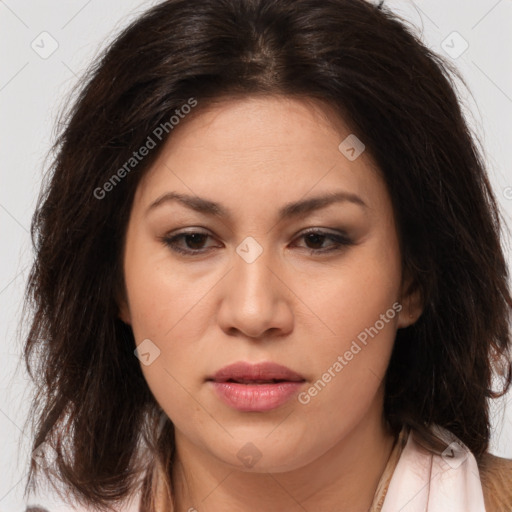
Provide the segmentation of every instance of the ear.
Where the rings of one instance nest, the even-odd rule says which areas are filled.
[[[424,306],[420,290],[416,282],[410,277],[403,280],[400,299],[399,301],[402,306],[402,309],[399,313],[397,328],[403,328],[408,327],[416,322],[423,312]]]
[[[131,325],[131,317],[128,305],[126,300],[123,299],[122,301],[118,301],[119,307],[118,305],[119,311],[118,316],[123,322],[129,325]]]
[[[131,325],[131,316],[129,306],[128,304],[126,291],[124,287],[124,284],[122,285],[118,282],[115,288],[115,301],[118,307],[118,317],[126,324]]]

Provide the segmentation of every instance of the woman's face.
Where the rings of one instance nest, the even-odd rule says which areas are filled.
[[[274,97],[249,98],[221,102],[181,121],[137,189],[128,225],[124,256],[127,302],[121,306],[121,318],[132,326],[142,370],[152,393],[175,426],[177,445],[189,446],[212,458],[249,471],[284,471],[302,467],[371,424],[382,426],[383,377],[387,368],[397,329],[412,324],[421,312],[416,298],[403,294],[399,247],[392,207],[386,186],[367,153],[345,124],[318,103]],[[256,367],[227,372],[216,380],[211,380],[220,369],[237,362],[255,363],[272,362],[286,367],[295,374],[260,372]],[[339,194],[337,201],[318,199]],[[186,200],[171,199],[171,193],[183,196]]]

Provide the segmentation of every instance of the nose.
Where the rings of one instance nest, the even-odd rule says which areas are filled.
[[[293,294],[283,275],[281,266],[273,262],[269,251],[264,251],[255,261],[247,262],[235,252],[232,267],[219,289],[221,297],[218,315],[218,322],[221,328],[229,335],[234,336],[238,335],[260,340],[282,336],[291,332],[293,328],[293,315],[291,302]]]

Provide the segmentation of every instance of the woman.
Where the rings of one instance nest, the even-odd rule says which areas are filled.
[[[56,146],[57,154],[32,223],[37,254],[27,289],[27,300],[35,309],[24,353],[39,388],[33,403],[34,454],[27,490],[36,488],[38,474],[63,482],[62,497],[86,507],[123,511],[129,499],[141,511],[295,510],[406,511],[500,511],[512,508],[512,461],[489,454],[489,399],[504,395],[511,383],[508,272],[500,243],[500,214],[480,155],[466,124],[451,83],[450,66],[428,50],[392,13],[361,0],[212,0],[204,2],[169,0],[149,10],[124,31],[93,68],[73,107]],[[492,372],[504,378],[502,394],[491,389]]]

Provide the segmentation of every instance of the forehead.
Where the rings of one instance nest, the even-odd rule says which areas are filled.
[[[235,156],[249,160],[255,160],[255,153],[260,155],[263,150],[266,155],[280,155],[289,150],[297,153],[298,148],[304,146],[311,152],[312,146],[317,146],[316,157],[323,151],[329,153],[338,146],[340,137],[349,135],[351,130],[340,117],[333,113],[333,109],[320,101],[308,98],[296,98],[281,96],[249,96],[241,98],[223,98],[203,106],[199,104],[195,111],[185,118],[173,133],[166,145],[167,151],[175,151],[177,146],[182,149],[199,147],[213,153],[221,153],[228,157]]]
[[[340,148],[345,149],[344,141],[352,141],[355,136],[343,120],[324,104],[314,100],[264,96],[223,100],[198,109],[177,127],[166,142],[160,154],[139,185],[138,196],[147,205],[166,190],[207,197],[224,198],[227,203],[236,199],[248,205],[253,195],[266,203],[285,202],[286,196],[291,200],[308,195],[315,195],[341,189],[367,199],[374,206],[382,200],[386,190],[379,171],[365,149],[352,161]]]

